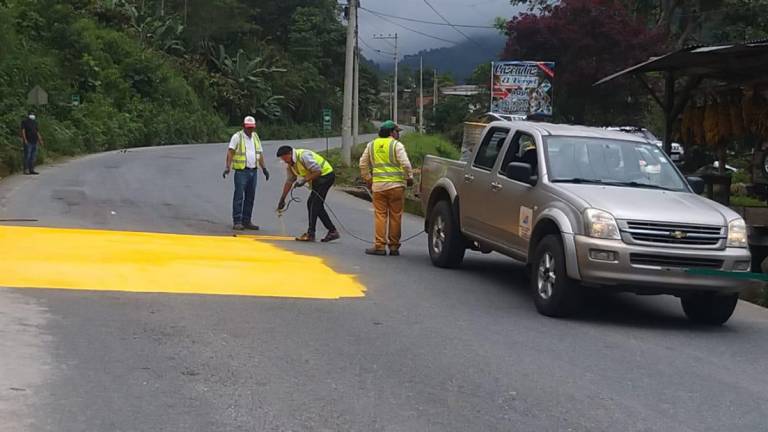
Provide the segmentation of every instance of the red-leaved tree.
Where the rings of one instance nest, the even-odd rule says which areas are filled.
[[[507,43],[502,57],[507,60],[536,60],[556,62],[555,96],[555,116],[569,122],[601,125],[619,122],[637,121],[641,110],[646,106],[647,94],[636,82],[627,79],[594,88],[592,84],[603,77],[665,51],[663,34],[649,30],[642,22],[634,18],[619,0],[563,0],[556,5],[545,8],[540,14],[528,13],[517,16],[506,24]]]

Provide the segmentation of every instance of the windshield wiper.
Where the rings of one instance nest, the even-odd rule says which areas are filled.
[[[645,188],[663,190],[669,191],[673,191],[673,189],[667,188],[662,186],[646,183],[642,183],[634,181],[628,182],[615,182],[604,182],[605,184],[613,186],[623,186],[632,187]]]
[[[672,191],[676,190],[668,188],[665,187],[647,183],[642,183],[634,181],[629,182],[611,181],[606,181],[598,179],[574,178],[557,178],[550,181],[556,183],[592,184],[596,184],[612,186],[645,188]]]
[[[556,178],[551,180],[551,182],[556,183],[565,183],[586,184],[604,184],[603,180],[595,179],[577,178]]]

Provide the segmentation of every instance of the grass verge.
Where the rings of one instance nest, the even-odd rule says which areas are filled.
[[[426,155],[433,155],[456,160],[460,158],[460,151],[444,137],[437,135],[410,133],[402,136],[401,141],[405,146],[410,160],[414,168],[415,184],[420,182],[420,172]],[[328,152],[320,152],[326,157],[333,167],[337,177],[336,186],[345,191],[357,197],[368,200],[369,196],[363,191],[355,188],[364,184],[360,175],[359,160],[367,143],[359,143],[352,148],[351,166],[347,167],[343,166],[340,149],[333,149]],[[420,202],[413,194],[413,189],[407,191],[405,207],[405,211],[412,214],[423,216]]]

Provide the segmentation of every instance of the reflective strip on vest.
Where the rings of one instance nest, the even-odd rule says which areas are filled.
[[[242,170],[246,168],[247,162],[246,152],[245,135],[244,131],[240,131],[240,140],[236,149],[232,162],[232,168],[236,170]],[[258,135],[254,130],[251,137],[253,141],[255,150],[258,159],[258,154],[262,152],[262,148],[260,140]]]
[[[405,173],[402,167],[397,160],[396,153],[396,143],[395,139],[389,138],[377,138],[369,144],[369,154],[371,159],[372,171],[372,178],[374,183],[385,182],[403,182],[405,178]]]
[[[321,169],[321,176],[329,174],[333,171],[333,167],[320,155],[310,150],[296,149],[294,152],[294,160],[295,162],[291,169],[296,176],[301,177],[306,177],[309,172],[303,164],[302,157],[306,151],[309,153],[313,159]]]

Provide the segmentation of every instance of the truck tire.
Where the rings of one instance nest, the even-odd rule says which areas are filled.
[[[459,229],[449,203],[445,201],[440,201],[434,207],[429,215],[428,232],[428,242],[429,254],[433,265],[443,268],[456,268],[462,263],[466,250],[464,239]]]
[[[702,324],[719,326],[727,322],[732,315],[738,302],[739,294],[733,294],[721,295],[714,293],[698,293],[688,295],[681,297],[681,304],[686,315],[689,320],[696,323]]]
[[[536,247],[530,271],[530,282],[535,305],[539,313],[552,317],[566,317],[577,312],[582,303],[581,287],[578,282],[568,277],[565,264],[565,256],[561,238],[557,235],[550,234],[544,237]]]

